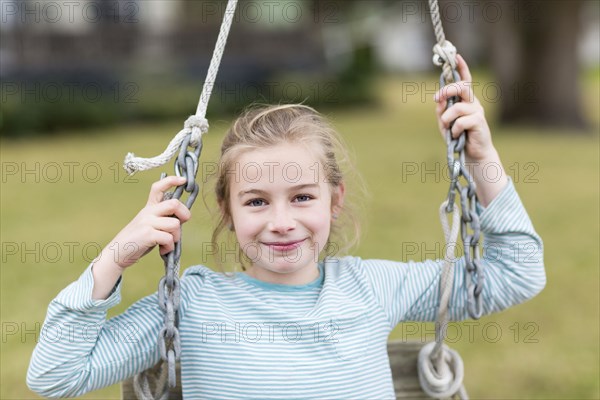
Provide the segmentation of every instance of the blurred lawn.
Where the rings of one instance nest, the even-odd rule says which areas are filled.
[[[486,104],[496,145],[540,235],[544,238],[548,285],[543,293],[531,301],[475,323],[455,325],[452,334],[465,362],[467,387],[472,398],[516,399],[525,398],[599,398],[599,134],[600,84],[597,70],[582,77],[587,115],[594,125],[589,136],[566,131],[525,129],[500,130],[493,127],[495,104]],[[119,165],[128,150],[147,157],[158,153],[181,127],[183,120],[160,124],[123,126],[100,131],[66,132],[62,135],[25,141],[2,141],[1,154],[3,171],[1,199],[2,221],[1,313],[2,327],[0,399],[36,398],[25,386],[26,369],[48,304],[61,289],[79,276],[90,258],[126,224],[144,204],[150,184],[159,177],[160,171],[145,172],[128,181]],[[365,258],[414,259],[437,257],[436,244],[443,240],[436,211],[448,189],[442,170],[446,151],[437,131],[430,93],[421,93],[434,87],[435,75],[385,79],[380,82],[381,103],[377,107],[330,112],[330,116],[356,154],[358,168],[367,182],[372,197],[367,205],[363,241],[354,253]],[[110,315],[121,312],[135,300],[154,291],[162,271],[162,262],[155,252],[126,274],[122,303]],[[203,262],[202,243],[210,240],[211,217],[200,200],[194,207],[194,219],[185,226],[183,266]],[[213,120],[205,142],[204,161],[215,161],[224,131],[232,119]],[[429,325],[400,325],[391,337],[433,338]],[[121,398],[118,385],[84,396],[91,399]],[[418,94],[402,97],[407,82],[423,86]],[[20,176],[23,169],[35,170],[37,162],[39,172]],[[416,165],[417,175],[402,174]],[[423,166],[434,171],[421,178]],[[415,243],[419,252],[406,252]],[[11,168],[19,169],[16,175],[8,174]]]

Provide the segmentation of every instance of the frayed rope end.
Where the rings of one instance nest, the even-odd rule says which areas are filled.
[[[139,171],[139,164],[133,160],[137,157],[132,153],[130,152],[125,156],[123,167],[128,174],[130,176]]]
[[[195,115],[191,115],[185,122],[184,129],[179,132],[171,141],[164,152],[157,156],[152,158],[143,158],[137,157],[132,153],[128,153],[124,160],[123,167],[128,174],[132,175],[137,172],[147,170],[161,166],[168,162],[179,150],[185,136],[190,135],[189,145],[195,147],[199,145],[201,140],[201,136],[209,130],[208,122],[205,118]]]

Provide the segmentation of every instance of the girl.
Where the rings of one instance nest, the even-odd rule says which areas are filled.
[[[442,260],[407,263],[351,257],[318,257],[326,251],[354,242],[341,234],[340,221],[351,217],[346,198],[344,176],[339,166],[341,154],[335,133],[315,110],[298,104],[251,109],[234,123],[223,142],[216,192],[221,218],[213,234],[214,242],[225,229],[234,234],[245,270],[230,277],[201,265],[186,269],[181,281],[180,330],[182,346],[181,362],[183,395],[187,398],[281,398],[358,399],[395,398],[386,345],[389,332],[401,321],[436,319]],[[179,237],[180,223],[190,220],[190,211],[178,200],[161,201],[166,190],[184,183],[184,178],[166,177],[152,186],[147,204],[76,281],[63,290],[50,304],[45,326],[71,327],[68,334],[52,341],[42,335],[31,360],[27,378],[29,388],[44,396],[61,397],[76,396],[123,380],[158,363],[157,335],[162,325],[162,313],[157,304],[156,294],[138,301],[123,314],[106,321],[106,310],[119,302],[123,272],[157,244],[162,255],[172,250]],[[493,256],[484,258],[486,280],[482,294],[485,314],[495,312],[534,297],[545,285],[541,238],[536,234],[513,185],[504,172],[497,182],[487,181],[481,169],[489,162],[501,167],[482,108],[470,88],[471,75],[464,60],[458,56],[458,71],[465,81],[442,88],[435,96],[439,126],[442,133],[455,120],[451,133],[456,136],[467,129],[466,161],[472,163],[479,201],[478,211],[486,246],[494,246]],[[450,315],[453,320],[467,319],[464,261],[456,263]],[[535,258],[515,259],[514,246],[533,245],[537,250]],[[136,257],[122,258],[113,248],[135,243],[141,251]],[[445,111],[446,100],[457,95],[464,100]],[[135,332],[125,339],[114,332]]]

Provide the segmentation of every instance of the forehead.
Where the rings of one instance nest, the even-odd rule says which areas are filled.
[[[324,182],[323,165],[316,152],[302,145],[285,143],[280,145],[246,151],[237,158],[229,170],[231,186],[239,187],[257,184],[275,184],[295,186],[301,184],[316,184],[320,185]]]

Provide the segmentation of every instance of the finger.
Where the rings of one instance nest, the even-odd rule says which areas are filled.
[[[173,236],[174,242],[179,242],[180,238],[181,230],[181,225],[180,221],[176,218],[170,217],[160,217],[152,222],[152,227],[158,230],[169,233]]]
[[[464,116],[457,119],[452,127],[452,138],[458,138],[462,132],[467,131],[478,125],[479,119],[476,115],[469,115],[468,116]]]
[[[174,243],[173,245],[163,246],[159,246],[159,253],[162,257],[163,256],[173,251],[174,251]]]
[[[466,62],[463,57],[459,54],[456,55],[457,65],[457,72],[458,72],[460,76],[462,81],[472,82],[472,77],[468,66]]]
[[[168,176],[152,184],[147,204],[156,204],[162,202],[165,191],[166,192],[171,188],[175,186],[179,186],[185,183],[187,179],[184,177],[172,176]]]
[[[441,114],[440,119],[444,127],[449,127],[451,123],[455,120],[460,117],[469,115],[477,112],[476,106],[472,103],[459,102],[450,107]]]
[[[181,222],[187,222],[191,217],[191,211],[180,200],[176,199],[171,199],[152,205],[150,212],[151,214],[162,217],[173,216],[177,217]]]
[[[153,229],[147,234],[147,241],[148,251],[152,250],[156,246],[171,246],[174,242],[173,237],[170,233],[159,230]]]
[[[475,97],[472,90],[472,86],[470,82],[462,81],[446,85],[439,90],[434,96],[434,100],[437,102],[447,102],[447,100],[453,97],[460,97],[461,101],[471,103],[476,101]]]
[[[163,255],[168,253],[174,250],[174,243],[173,236],[169,233],[155,230],[152,236],[152,239],[155,244],[159,246],[160,254]]]

